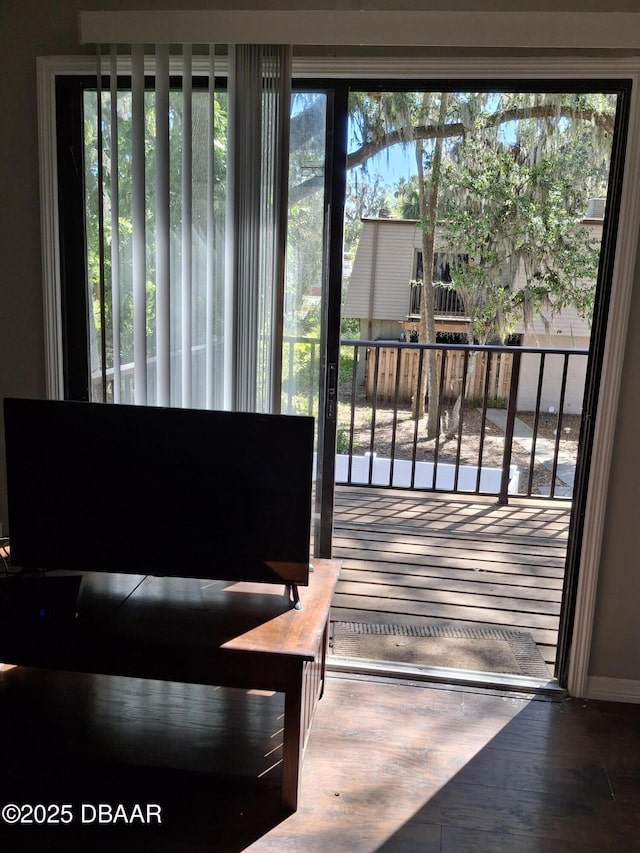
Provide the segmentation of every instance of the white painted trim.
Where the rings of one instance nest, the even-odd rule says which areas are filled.
[[[613,284],[610,303],[590,471],[584,522],[584,530],[576,604],[574,629],[568,668],[568,692],[575,696],[587,696],[589,666],[590,662],[602,540],[604,528],[607,492],[609,480],[631,299],[638,247],[638,233],[640,226],[640,214],[637,202],[640,192],[640,98],[639,88],[640,65],[637,65],[633,77],[619,228],[613,272]]]
[[[607,677],[591,676],[588,680],[585,698],[596,700],[633,703],[640,704],[640,681]]]
[[[81,11],[79,19],[79,43],[117,42],[124,43],[268,43],[314,45],[416,46],[491,48],[634,48],[640,46],[640,17],[639,13],[581,12],[491,12],[479,10],[446,11],[306,10],[233,10]]]
[[[572,696],[587,696],[589,666],[606,502],[606,489],[609,479],[615,427],[640,226],[640,206],[635,202],[640,196],[640,59],[546,57],[543,62],[537,58],[483,58],[432,59],[416,58],[363,60],[351,57],[338,61],[330,58],[294,59],[294,72],[301,76],[326,76],[330,69],[333,76],[391,76],[421,79],[509,79],[631,79],[633,86],[619,230],[614,267],[614,285],[610,305],[598,411],[596,417],[589,489],[586,505],[574,628],[569,664],[568,689]],[[57,74],[92,73],[94,68],[92,57],[52,57],[38,61],[43,265],[47,327],[45,333],[49,396],[61,396],[61,329],[57,207],[57,189],[55,181],[55,137],[52,124],[53,82]]]
[[[613,59],[600,57],[581,58],[574,56],[531,56],[467,57],[431,57],[405,52],[398,57],[387,51],[384,56],[359,56],[354,54],[327,55],[297,52],[294,47],[293,68],[294,76],[305,78],[356,78],[437,80],[474,79],[525,79],[529,80],[561,79],[576,80],[629,78],[636,74],[640,66],[638,57]]]

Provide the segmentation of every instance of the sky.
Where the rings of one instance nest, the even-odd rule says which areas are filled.
[[[401,178],[408,179],[417,172],[415,154],[413,146],[396,145],[370,159],[368,169],[371,174],[379,173],[384,177],[385,183],[391,187],[395,187]]]

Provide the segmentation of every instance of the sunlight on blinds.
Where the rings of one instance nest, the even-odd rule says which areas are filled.
[[[147,54],[143,45],[111,45],[107,51],[97,50],[98,86],[85,94],[85,173],[87,205],[87,242],[93,399],[135,404],[278,411],[286,225],[291,50],[282,46],[156,46]],[[226,78],[219,70],[223,59],[228,67]]]
[[[278,248],[285,245],[285,225],[277,213],[283,204],[286,211],[286,194],[288,182],[288,161],[282,154],[287,151],[290,86],[286,51],[281,47],[243,45],[230,48],[229,116],[234,128],[234,144],[230,156],[230,174],[228,189],[233,219],[234,248],[231,268],[227,271],[235,285],[235,325],[242,328],[242,334],[235,335],[233,359],[234,373],[234,409],[251,410],[255,405],[259,410],[273,411],[279,396],[280,379],[275,351],[280,352],[281,327],[275,320],[282,315],[284,271],[278,264]]]

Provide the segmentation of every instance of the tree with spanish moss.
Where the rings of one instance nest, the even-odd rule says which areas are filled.
[[[423,231],[423,271],[421,307],[421,341],[435,344],[435,329],[425,321],[433,311],[432,268],[436,233],[453,258],[467,258],[469,262],[453,264],[451,286],[465,302],[475,341],[503,340],[520,317],[526,322],[535,314],[548,315],[571,303],[587,317],[592,308],[599,247],[580,222],[590,197],[605,195],[615,113],[615,98],[604,94],[548,93],[415,93],[360,94],[351,105],[361,142],[349,155],[349,164],[360,164],[394,145],[413,146],[417,160],[417,177],[399,186],[397,208],[405,213],[411,208]],[[517,286],[517,273],[522,269],[525,275],[524,287]],[[433,411],[428,417],[428,434],[433,435]],[[438,394],[429,393],[429,402],[434,404]],[[423,400],[422,389],[416,391],[418,401]]]

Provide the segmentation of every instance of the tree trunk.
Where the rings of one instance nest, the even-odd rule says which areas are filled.
[[[443,137],[440,133],[435,140],[428,203],[425,185],[422,140],[416,140],[416,153],[418,176],[420,215],[422,230],[423,275],[422,296],[420,304],[420,315],[419,338],[420,342],[436,344],[433,275],[435,240],[440,173],[443,147]],[[414,416],[419,419],[424,416],[425,398],[428,392],[427,426],[427,439],[436,437],[438,426],[439,394],[439,382],[436,350],[427,350],[427,369],[423,370],[421,386],[416,392],[414,404]],[[448,100],[448,93],[441,93],[438,126],[443,127],[445,123]],[[425,93],[423,105],[427,110],[431,93]]]

